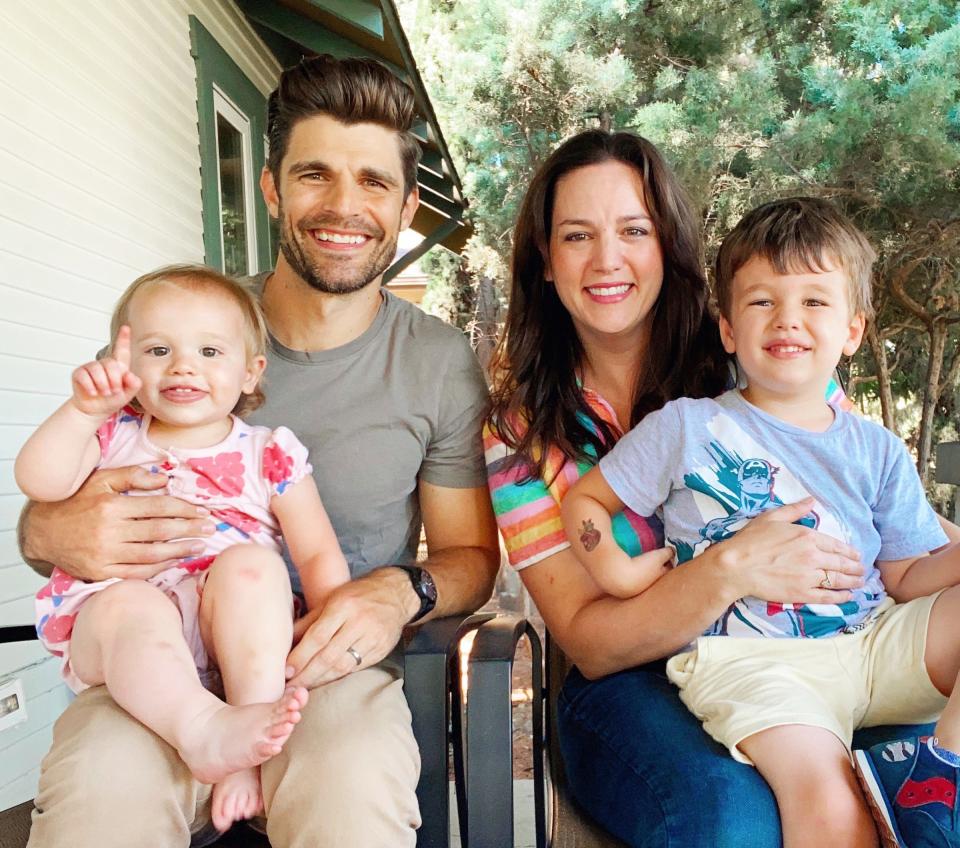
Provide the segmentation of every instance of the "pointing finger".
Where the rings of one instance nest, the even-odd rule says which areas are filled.
[[[119,330],[113,346],[112,357],[125,368],[129,369],[131,361],[131,333],[129,325],[123,325]]]

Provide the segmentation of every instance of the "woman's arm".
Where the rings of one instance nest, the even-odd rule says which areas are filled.
[[[672,654],[697,637],[740,597],[751,595],[773,601],[808,603],[842,603],[851,597],[850,589],[863,584],[863,569],[857,552],[841,541],[793,523],[812,509],[811,499],[764,513],[727,541],[711,546],[703,554],[664,575],[640,595],[622,600],[606,594],[578,562],[562,532],[560,503],[565,500],[562,473],[554,473],[552,486],[513,459],[511,452],[488,424],[484,433],[489,488],[494,510],[511,562],[515,566],[555,639],[586,676],[598,677]],[[836,590],[818,588],[826,569]]]
[[[564,498],[561,510],[565,531],[575,557],[590,576],[605,593],[620,598],[628,598],[641,593],[664,574],[664,568],[672,561],[672,550],[666,548],[650,551],[632,558],[615,542],[612,531],[612,516],[622,511],[625,505],[605,480],[599,468],[595,467],[577,481]]]
[[[292,560],[300,575],[308,610],[321,609],[331,591],[350,580],[349,568],[318,492],[313,478],[308,474],[271,500],[271,509],[277,518]]]
[[[864,572],[855,550],[837,539],[792,523],[810,511],[811,502],[803,501],[768,512],[756,519],[729,540],[709,547],[703,554],[664,575],[639,596],[622,600],[605,595],[568,549],[521,570],[521,577],[553,637],[586,677],[598,677],[670,655],[697,637],[736,600],[745,595],[798,603],[841,603],[851,598],[850,590],[862,584]],[[830,570],[834,589],[819,589],[824,569]]]

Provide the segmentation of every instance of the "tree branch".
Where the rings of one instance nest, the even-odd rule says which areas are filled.
[[[960,341],[954,347],[954,353],[950,365],[944,378],[939,387],[938,398],[951,389],[955,387],[960,376]]]
[[[928,257],[930,250],[899,267],[891,276],[889,280],[889,289],[898,301],[912,314],[916,317],[930,330],[933,325],[933,316],[926,312],[921,305],[914,300],[905,290],[905,282],[913,272]]]

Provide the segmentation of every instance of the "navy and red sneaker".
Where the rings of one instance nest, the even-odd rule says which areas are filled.
[[[914,738],[879,744],[869,749],[854,751],[856,770],[877,825],[883,848],[960,848],[957,794],[959,769],[938,759],[928,746],[929,737]]]

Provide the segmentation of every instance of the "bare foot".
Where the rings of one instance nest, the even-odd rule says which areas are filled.
[[[259,766],[230,774],[214,785],[212,796],[212,821],[217,830],[224,832],[235,822],[242,819],[248,819],[263,811],[263,806]]]
[[[307,690],[302,687],[288,687],[276,702],[237,706],[222,704],[209,707],[191,721],[178,748],[180,755],[198,781],[215,785],[233,773],[258,766],[278,753],[301,718],[301,711],[308,698]]]

